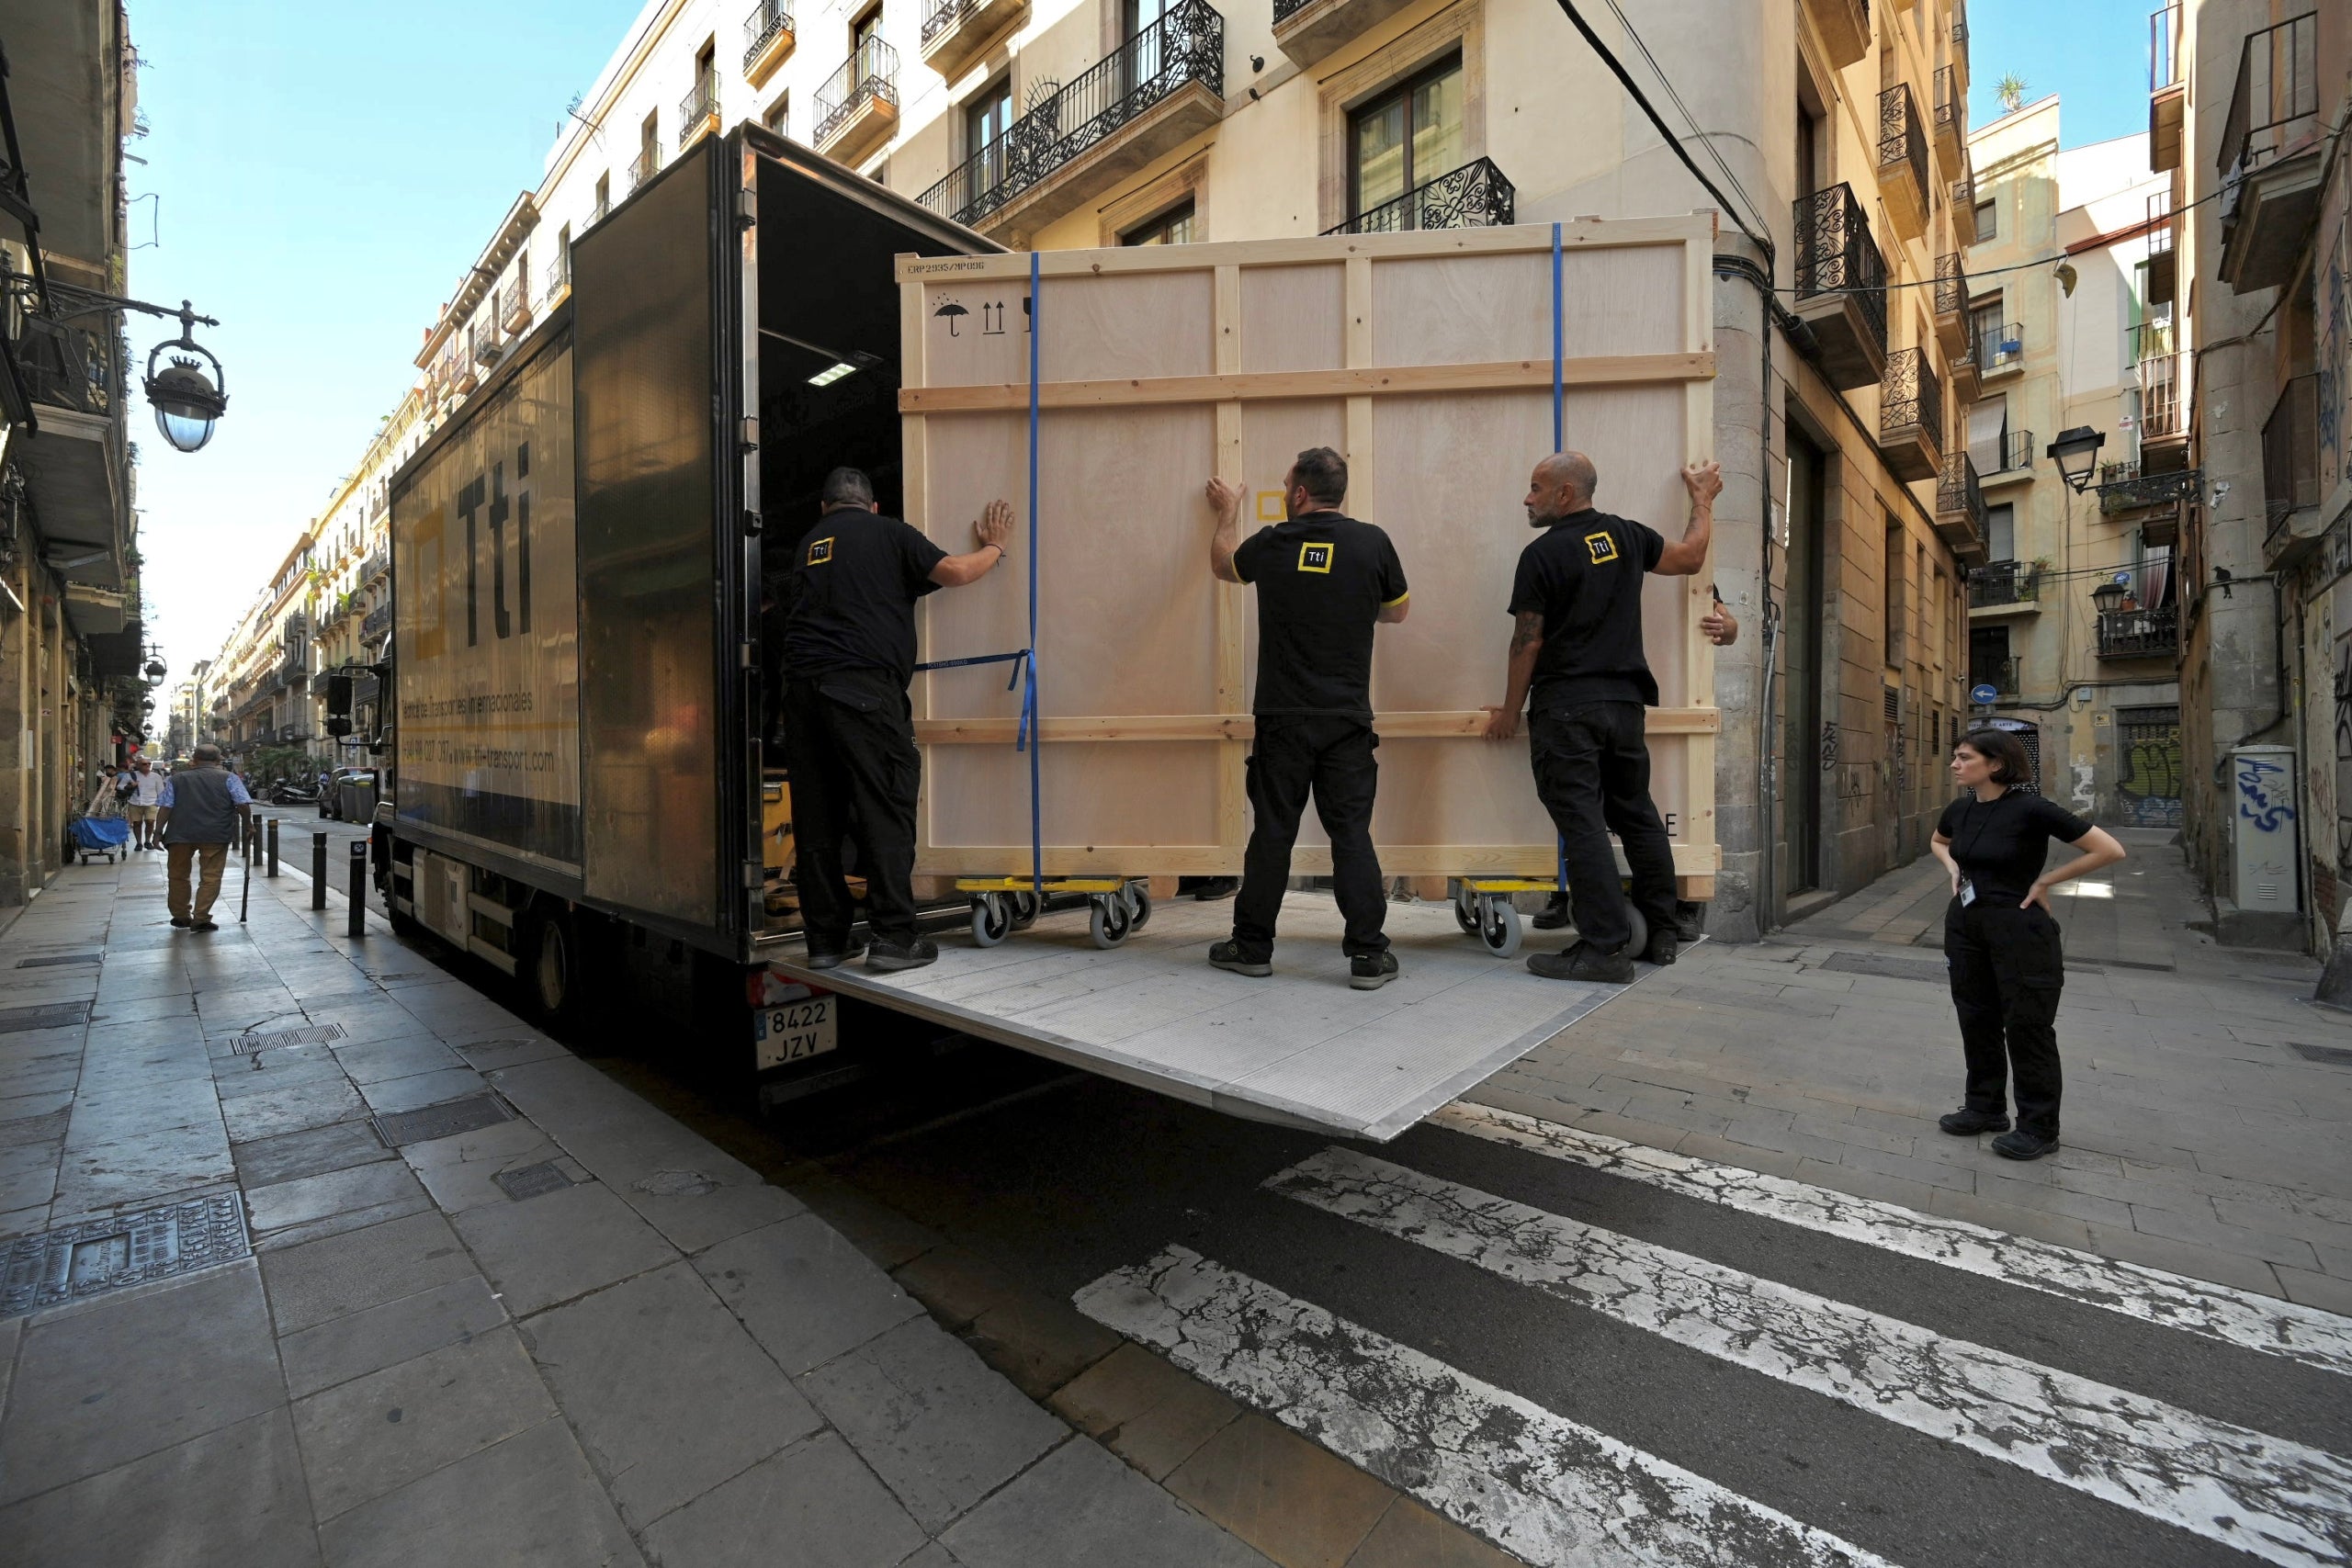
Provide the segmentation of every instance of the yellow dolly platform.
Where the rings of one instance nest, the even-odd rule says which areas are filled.
[[[1477,936],[1487,950],[1499,957],[1511,957],[1519,952],[1524,936],[1522,920],[1512,902],[1512,895],[1526,892],[1554,893],[1558,890],[1557,881],[1520,878],[1463,877],[1454,881],[1453,901],[1455,920],[1464,933]],[[1627,909],[1631,931],[1627,951],[1636,956],[1645,952],[1648,944],[1648,926],[1641,911],[1628,901]]]
[[[1046,879],[1042,885],[1023,876],[956,878],[956,891],[971,895],[971,932],[976,944],[986,949],[1001,943],[1013,931],[1027,929],[1043,910],[1043,897],[1057,894],[1086,895],[1090,904],[1090,934],[1097,948],[1114,949],[1148,923],[1153,909],[1147,882],[1141,879],[1086,877]]]

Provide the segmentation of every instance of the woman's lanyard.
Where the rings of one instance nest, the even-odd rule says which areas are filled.
[[[1960,897],[1963,907],[1973,904],[1975,895],[1972,874],[1966,870],[1965,862],[1973,856],[1974,851],[1993,814],[1988,810],[1982,820],[1975,819],[1978,806],[1996,807],[1999,801],[2007,798],[2008,793],[2006,789],[2002,795],[1989,801],[1973,800],[1963,809],[1962,828],[1966,829],[1973,820],[1975,828],[1964,848],[1955,844],[1956,859],[1962,861],[1963,865]]]

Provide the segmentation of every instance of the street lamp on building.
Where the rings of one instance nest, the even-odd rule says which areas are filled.
[[[2104,443],[2104,434],[2085,424],[2065,430],[2047,447],[2046,454],[2057,467],[2061,476],[2075,492],[2080,493],[2086,489],[2097,465],[2097,455]]]
[[[2128,594],[2128,588],[2122,581],[2109,581],[2101,583],[2091,592],[2097,612],[2103,616],[2118,612]]]
[[[226,407],[225,373],[217,355],[192,339],[193,325],[199,320],[185,299],[178,314],[183,328],[179,337],[156,345],[151,352],[144,389],[163,436],[179,451],[192,453],[205,446]],[[168,355],[168,364],[159,370],[158,360]]]

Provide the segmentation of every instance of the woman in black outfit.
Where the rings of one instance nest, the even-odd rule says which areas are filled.
[[[2121,861],[2126,852],[2111,835],[2028,788],[2032,768],[2021,741],[2004,730],[1980,729],[1966,735],[1954,749],[1951,771],[1955,783],[1969,792],[1947,806],[1932,840],[1933,852],[1951,874],[1953,897],[1946,917],[1945,947],[1965,1055],[1964,1106],[1939,1120],[1942,1132],[1962,1137],[1994,1131],[1994,1152],[2012,1159],[2038,1159],[2058,1146],[2062,1077],[2053,1025],[2064,979],[2060,928],[2049,909],[2047,890],[2055,884]],[[2044,870],[2048,844],[2055,837],[2086,852],[2057,870]],[[2004,1090],[2013,1077],[2018,1125],[2011,1131]]]

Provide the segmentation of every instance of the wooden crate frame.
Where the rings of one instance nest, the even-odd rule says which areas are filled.
[[[1557,370],[1566,389],[1680,387],[1684,463],[1712,457],[1712,214],[1676,219],[1583,220],[1553,225],[1178,246],[1049,252],[1035,255],[1046,342],[1055,341],[1055,280],[1204,271],[1214,274],[1214,361],[1212,373],[1044,380],[1035,390],[1041,420],[1058,411],[1206,405],[1214,411],[1217,473],[1241,476],[1245,411],[1288,400],[1344,400],[1345,450],[1358,476],[1348,510],[1381,522],[1378,497],[1366,497],[1377,399],[1398,395],[1553,389],[1552,355],[1468,364],[1376,365],[1374,274],[1382,263],[1472,255],[1576,254],[1633,247],[1672,248],[1679,289],[1676,351],[1563,357]],[[1043,669],[1041,743],[1200,741],[1217,745],[1214,845],[1101,847],[1057,842],[1046,821],[1042,867],[1048,877],[1092,874],[1153,878],[1164,893],[1179,874],[1238,874],[1249,829],[1244,762],[1255,726],[1245,704],[1245,586],[1218,584],[1214,591],[1215,712],[1083,716],[1051,713],[1052,667]],[[1032,397],[1024,360],[1018,379],[933,386],[926,334],[929,290],[948,286],[1027,292],[1034,258],[1026,253],[946,260],[900,256],[904,504],[908,520],[951,549],[966,548],[964,514],[933,518],[932,465],[943,422],[971,415],[1026,416]],[[1332,369],[1245,370],[1242,280],[1251,268],[1344,267],[1344,364]],[[1648,733],[1681,739],[1678,786],[1684,818],[1673,855],[1682,897],[1711,898],[1721,855],[1714,833],[1714,744],[1721,711],[1700,701],[1648,710]],[[1519,845],[1378,843],[1384,874],[1413,878],[1422,897],[1442,897],[1447,876],[1553,878],[1557,847],[1550,840]],[[939,892],[950,876],[1028,875],[1033,862],[1025,830],[1017,846],[940,846],[933,841],[933,766],[926,765],[918,818],[918,871]],[[1014,743],[1016,717],[933,716],[933,676],[918,676],[912,695],[916,735],[929,762],[940,748]],[[1713,649],[1697,625],[1711,604],[1708,573],[1680,580],[1679,644],[1688,694],[1713,695]],[[1477,738],[1486,715],[1474,709],[1377,712],[1374,725],[1383,739]],[[930,636],[936,594],[922,602],[926,659],[1006,650],[937,647]],[[1294,874],[1329,874],[1329,851],[1302,843],[1293,856]],[[1507,628],[1498,602],[1489,664],[1499,697]],[[1051,545],[1040,585],[1040,626],[1053,615]],[[1205,576],[1209,524],[1203,505],[1198,570]],[[1649,519],[1670,537],[1679,536],[1679,516]],[[1023,496],[1011,496],[1022,519],[1016,548],[1027,542]],[[1517,483],[1507,464],[1497,483]]]

